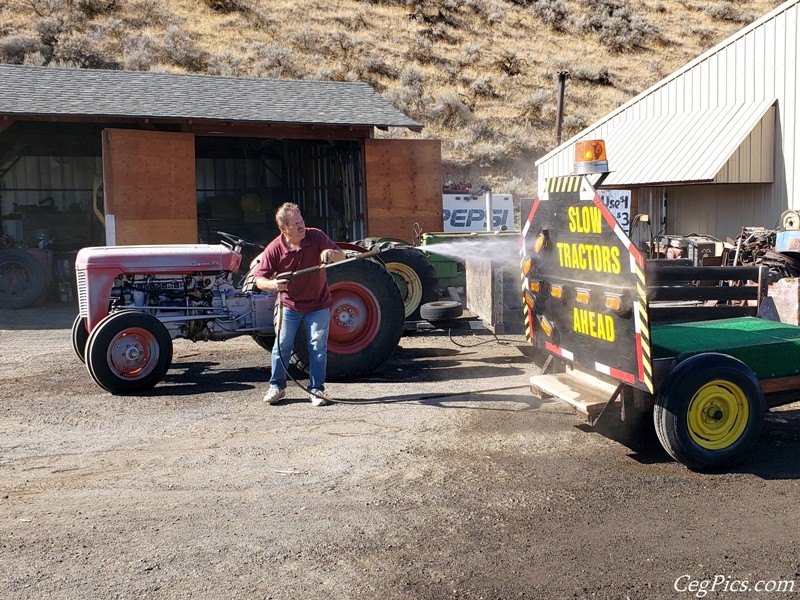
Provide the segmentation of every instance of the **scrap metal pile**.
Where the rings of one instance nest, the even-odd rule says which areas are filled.
[[[728,254],[727,265],[761,265],[769,267],[769,281],[773,282],[788,277],[800,277],[800,255],[793,252],[781,252],[776,249],[778,233],[782,230],[759,227],[746,227],[733,243],[735,249]]]

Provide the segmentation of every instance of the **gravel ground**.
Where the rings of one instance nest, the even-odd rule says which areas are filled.
[[[115,398],[97,387],[71,349],[70,330],[74,307],[48,306],[0,313],[0,599],[155,599],[194,598],[559,599],[800,598],[800,526],[794,512],[800,493],[800,403],[770,414],[752,456],[736,469],[712,475],[695,473],[667,458],[651,430],[629,443],[581,426],[569,406],[536,398],[528,389],[528,378],[538,372],[520,336],[493,336],[482,330],[427,331],[405,336],[395,356],[368,380],[328,385],[330,396],[353,401],[315,409],[296,388],[276,407],[261,402],[268,375],[267,354],[247,337],[216,344],[176,341],[174,364],[165,381],[145,395]]]

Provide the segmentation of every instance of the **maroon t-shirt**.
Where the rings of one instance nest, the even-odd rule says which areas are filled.
[[[283,236],[279,235],[269,244],[258,258],[258,263],[252,270],[253,276],[272,278],[281,273],[295,271],[319,265],[321,252],[326,249],[337,249],[336,244],[320,229],[308,227],[299,249],[290,249]],[[304,314],[330,307],[331,297],[327,284],[327,279],[324,269],[302,275],[289,281],[287,291],[280,292],[282,304],[291,309]]]

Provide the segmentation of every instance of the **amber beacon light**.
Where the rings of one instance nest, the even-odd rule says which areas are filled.
[[[606,153],[605,144],[603,140],[588,140],[575,143],[575,174],[608,173],[608,163]]]

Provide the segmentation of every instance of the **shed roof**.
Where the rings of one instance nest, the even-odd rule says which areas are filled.
[[[408,117],[377,93],[367,83],[243,78],[110,70],[56,68],[2,64],[0,68],[0,115],[33,116],[90,116],[124,118],[187,119],[278,124],[403,127],[416,131],[421,130],[421,125]]]
[[[772,149],[774,113],[771,109],[777,100],[716,107],[698,111],[649,116],[644,119],[621,122],[603,134],[613,161],[613,169],[604,182],[604,187],[621,187],[639,185],[669,184],[679,182],[723,182],[730,178],[722,170],[758,126],[758,134],[768,137],[761,146]],[[764,181],[765,174],[771,182],[772,162],[771,155],[764,169],[751,169],[739,181]]]

